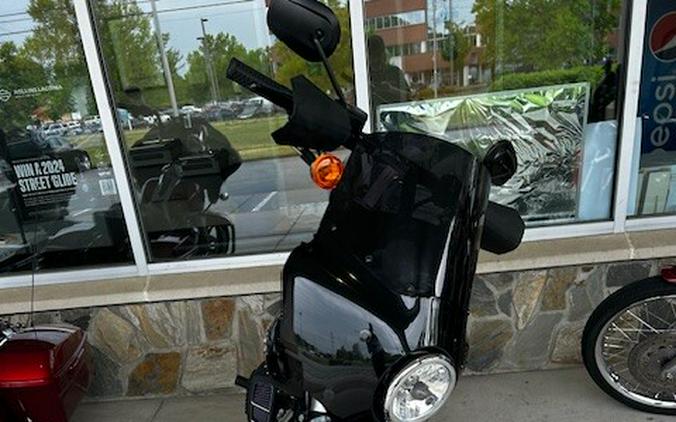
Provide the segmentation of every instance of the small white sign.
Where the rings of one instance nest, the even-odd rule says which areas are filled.
[[[117,195],[117,191],[116,186],[114,179],[101,179],[100,181],[99,179],[99,184],[102,196],[112,196]]]

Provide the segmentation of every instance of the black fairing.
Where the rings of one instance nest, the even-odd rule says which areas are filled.
[[[438,347],[448,352],[456,362],[463,362],[465,330],[470,291],[478,254],[483,218],[488,199],[490,176],[486,168],[469,153],[454,145],[422,135],[389,133],[371,135],[353,151],[340,184],[332,193],[326,214],[313,241],[294,250],[284,269],[284,308],[279,327],[273,334],[275,356],[269,356],[270,367],[280,368],[275,375],[288,393],[299,397],[305,391],[324,405],[331,415],[343,420],[369,419],[378,381],[388,368],[407,354],[425,347]]]

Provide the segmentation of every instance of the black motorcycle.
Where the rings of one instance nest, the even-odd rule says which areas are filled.
[[[313,241],[301,245],[292,252],[283,270],[283,305],[281,314],[271,327],[266,340],[266,360],[249,378],[238,377],[237,384],[247,388],[246,413],[249,421],[425,421],[438,412],[453,390],[467,353],[466,329],[471,291],[479,248],[503,254],[519,246],[525,225],[516,211],[488,201],[490,186],[504,184],[516,172],[516,156],[510,142],[497,142],[481,158],[454,144],[421,134],[397,133],[362,134],[367,115],[346,103],[327,59],[337,49],[341,27],[331,9],[314,0],[272,0],[268,13],[268,25],[277,38],[306,60],[324,64],[339,99],[332,99],[301,75],[292,80],[292,91],[236,60],[231,61],[227,77],[289,112],[289,123],[271,135],[278,144],[294,146],[311,167],[314,180],[335,179],[335,171],[342,169],[342,175],[331,193],[328,207]],[[326,151],[345,146],[352,152],[344,168],[326,159]]]
[[[136,184],[143,222],[153,257],[159,260],[186,259],[236,253],[235,226],[226,214],[212,209],[215,204],[228,198],[227,193],[222,192],[222,186],[231,175],[238,170],[242,162],[240,155],[224,135],[213,127],[205,118],[189,115],[172,117],[164,121],[160,113],[144,104],[124,106],[140,115],[155,116],[154,124],[143,137],[132,145],[129,151],[131,168]]]

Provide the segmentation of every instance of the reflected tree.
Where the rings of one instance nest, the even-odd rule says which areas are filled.
[[[621,0],[475,0],[473,11],[475,13],[477,26],[486,47],[483,56],[484,63],[499,73],[510,72],[533,72],[554,69],[568,68],[576,66],[597,64],[609,53],[608,38],[617,27],[621,8]]]
[[[465,60],[471,48],[469,40],[465,34],[464,27],[460,24],[450,21],[445,24],[447,31],[444,39],[442,39],[440,48],[442,58],[452,64],[451,65],[452,72],[457,73],[462,72],[465,64]]]
[[[161,62],[160,51],[150,15],[142,10],[136,3],[123,0],[116,0],[111,2],[98,1],[96,8],[96,14],[99,25],[103,54],[106,59],[107,67],[112,76],[111,81],[118,102],[123,103],[137,100],[128,98],[125,91],[131,88],[140,88],[144,94],[144,101],[153,106],[160,108],[169,107],[170,103]],[[179,68],[182,58],[178,50],[168,49],[167,54],[177,94],[185,92],[183,81],[179,73]],[[169,34],[162,34],[165,46],[169,40]]]
[[[332,90],[331,84],[321,64],[307,62],[293,52],[281,42],[277,41],[272,48],[272,59],[275,64],[275,78],[281,83],[289,85],[292,78],[300,74],[307,76],[311,81],[326,91]],[[338,0],[328,0],[323,1],[336,13],[342,32],[340,44],[330,60],[339,81],[343,87],[351,87],[354,83],[353,65],[351,43],[351,36],[349,14],[347,4]]]
[[[234,96],[241,91],[230,81],[226,77],[227,68],[231,59],[236,57],[261,72],[270,74],[271,70],[266,49],[248,49],[233,35],[222,32],[214,35],[208,34],[205,40],[205,44],[209,51],[221,95],[221,99]],[[199,49],[189,53],[187,58],[188,70],[185,76],[186,84],[190,86],[190,91],[193,101],[197,103],[205,103],[211,100],[211,96],[204,52]]]
[[[25,51],[21,50],[12,42],[0,43],[0,74],[1,88],[10,92],[18,88],[39,86],[44,83],[48,76],[42,65],[28,56]],[[0,106],[0,120],[3,130],[10,132],[14,130],[24,128],[31,123],[31,116],[37,112],[39,107],[44,106],[46,99],[40,96],[23,99],[19,101],[13,101],[10,106]]]
[[[29,98],[22,98],[20,102],[12,103],[15,113],[14,120],[30,120],[32,114],[40,114],[47,118],[58,119],[64,114],[73,111],[73,91],[85,74],[85,65],[73,40],[77,40],[77,28],[70,0],[31,0],[27,7],[26,11],[35,23],[32,32],[21,46],[5,43],[1,46],[3,50],[2,71],[7,74],[2,77],[4,87],[14,89],[43,87],[49,85],[59,86],[60,90],[55,90]],[[16,107],[27,110],[16,113]]]
[[[30,0],[27,10],[34,24],[32,33],[21,46],[3,44],[3,55],[12,58],[12,65],[3,63],[3,86],[14,88],[30,86],[59,85],[63,89],[45,94],[26,107],[41,105],[50,118],[56,120],[65,114],[75,111],[74,96],[85,97],[88,110],[95,110],[77,25],[71,0]],[[134,1],[122,0],[95,0],[94,5],[101,44],[116,101],[120,103],[135,101],[124,93],[129,88],[141,88],[146,102],[157,108],[167,108],[170,104],[151,16]],[[210,52],[222,99],[239,95],[243,92],[226,78],[226,70],[231,58],[237,57],[263,73],[274,75],[277,80],[288,84],[293,75],[304,74],[326,91],[330,89],[329,81],[320,65],[307,63],[279,42],[268,48],[248,49],[233,35],[223,32],[207,36],[205,42]],[[203,51],[200,47],[184,56],[177,50],[169,48],[166,52],[179,103],[203,104],[211,100],[209,85]],[[331,59],[340,82],[347,86],[353,86],[352,53],[350,43],[349,16],[347,5],[337,0],[327,0],[339,19],[343,33],[340,46]],[[32,68],[25,77],[13,67]],[[163,34],[165,45],[169,43],[169,34]],[[27,110],[26,121],[35,110]]]
[[[48,108],[47,113],[53,119],[58,119],[64,114],[74,111],[74,95],[79,93],[86,97],[89,110],[95,110],[93,96],[88,81],[88,76],[74,11],[70,0],[31,0],[26,10],[34,22],[33,32],[26,40],[20,52],[44,67],[42,74],[46,77],[37,85],[58,84],[63,89],[52,92],[43,101],[47,100]],[[150,88],[149,95],[154,103],[169,102],[166,90],[156,89],[164,84],[159,61],[159,52],[150,19],[136,3],[123,0],[115,0],[111,2],[101,1],[96,2],[96,9],[103,53],[107,59],[108,69],[112,76],[111,81],[116,98],[120,101],[126,101],[125,89],[131,86]],[[174,57],[176,63],[181,60],[177,52],[170,52],[170,57]]]

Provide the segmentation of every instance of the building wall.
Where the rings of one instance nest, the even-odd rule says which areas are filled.
[[[387,47],[414,43],[417,44],[427,42],[427,51],[417,54],[399,57],[398,66],[410,77],[424,73],[432,75],[435,67],[434,62],[434,54],[431,50],[433,41],[429,39],[429,25],[427,21],[423,23],[375,30],[375,34],[381,37]],[[380,0],[366,1],[364,15],[366,19],[406,12],[423,10],[426,14],[426,19],[430,19],[427,15],[427,0],[402,1]],[[436,69],[441,73],[450,69],[450,63],[443,58],[442,54],[438,51]]]
[[[365,7],[365,17],[369,18],[370,17],[381,16],[395,13],[418,10],[424,10],[427,6],[427,0],[401,0],[397,1],[387,0],[369,0],[364,3]]]
[[[188,395],[208,392],[233,387],[236,374],[248,375],[263,359],[263,341],[265,333],[281,306],[279,294],[257,295],[68,310],[36,314],[35,323],[67,322],[87,330],[96,363],[96,377],[89,394],[94,398]],[[585,323],[593,308],[611,292],[628,283],[654,274],[670,260],[655,260],[559,268],[544,270],[492,274],[477,276],[473,293],[469,330],[470,351],[466,373],[485,373],[547,369],[580,364],[579,340]],[[27,315],[16,315],[10,318],[15,322],[26,322]]]
[[[386,46],[397,45],[401,45],[409,43],[418,43],[427,41],[427,24],[415,24],[417,25],[412,25],[401,27],[382,29],[376,31],[377,35],[381,36]]]
[[[434,67],[433,60],[433,52],[427,52],[429,53],[406,56],[402,57],[402,68],[408,73],[433,72]],[[445,61],[442,57],[440,53],[437,53],[437,68],[440,70],[450,68],[450,63]]]

